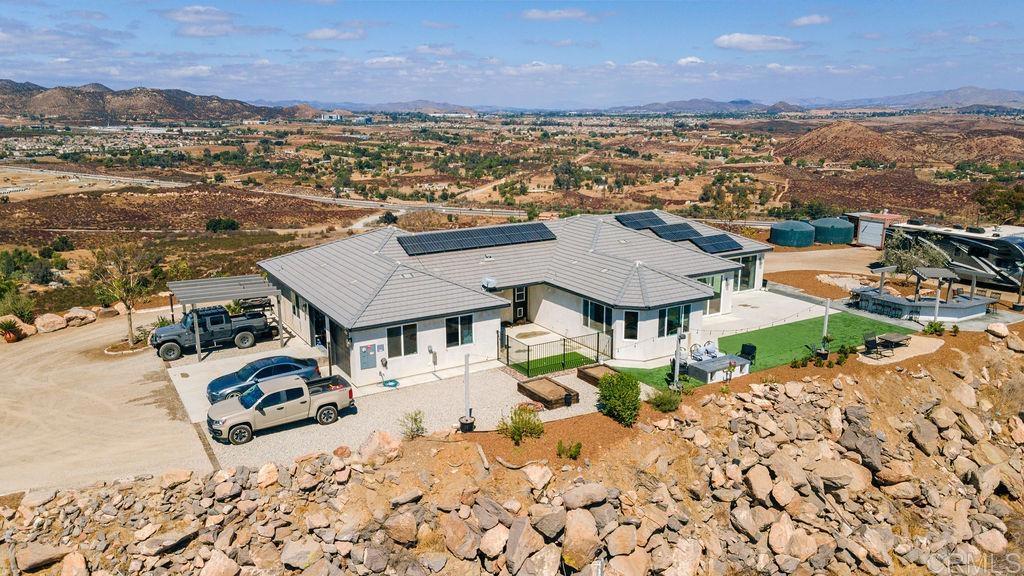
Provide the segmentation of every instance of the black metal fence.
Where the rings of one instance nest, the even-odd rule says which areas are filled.
[[[595,363],[611,357],[612,333],[595,333],[572,337],[568,337],[536,344],[527,344],[511,336],[505,336],[505,342],[499,342],[499,360],[529,377],[537,376],[549,373]]]

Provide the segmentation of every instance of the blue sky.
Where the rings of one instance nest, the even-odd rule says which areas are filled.
[[[0,0],[0,77],[49,85],[101,82],[117,89],[140,85],[187,90],[244,99],[382,102],[423,98],[471,105],[536,106],[605,106],[704,97],[769,101],[814,98],[846,99],[975,85],[993,88],[1024,89],[1024,12],[1016,2],[888,1],[837,2],[771,1],[594,2],[353,2],[341,0],[149,1]]]

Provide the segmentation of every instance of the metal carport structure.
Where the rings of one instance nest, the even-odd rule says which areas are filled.
[[[242,276],[218,277],[168,282],[168,288],[171,293],[170,299],[171,319],[174,320],[174,299],[182,304],[183,311],[189,305],[194,313],[199,305],[248,298],[275,298],[275,323],[277,327],[280,346],[284,348],[284,327],[280,319],[281,307],[281,292],[264,277],[260,275],[244,275]],[[194,321],[197,361],[202,361],[199,323]]]

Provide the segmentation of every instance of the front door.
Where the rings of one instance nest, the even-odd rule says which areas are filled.
[[[519,287],[514,289],[513,308],[513,323],[526,320],[527,314],[527,296],[528,292],[526,287]]]
[[[326,338],[327,324],[326,315],[311,306],[309,308],[309,315],[311,342],[312,346],[326,346]]]

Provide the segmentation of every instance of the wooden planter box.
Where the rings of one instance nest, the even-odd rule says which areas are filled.
[[[518,392],[539,403],[547,409],[557,408],[579,403],[579,395],[576,391],[549,378],[543,377],[518,383]]]
[[[583,367],[579,367],[577,370],[577,378],[594,386],[598,386],[600,378],[609,374],[617,374],[616,370],[608,366],[602,364]]]

